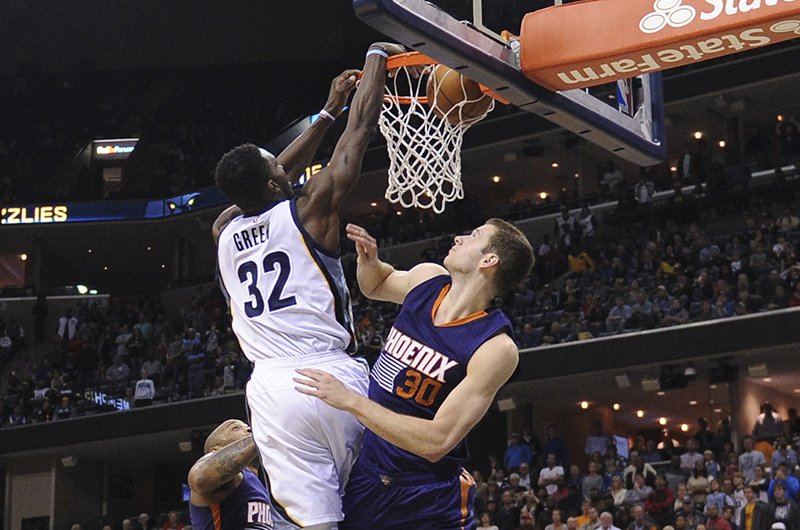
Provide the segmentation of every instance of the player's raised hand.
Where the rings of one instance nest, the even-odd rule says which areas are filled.
[[[358,265],[363,266],[373,265],[378,263],[378,249],[376,241],[363,227],[350,223],[346,226],[347,238],[355,242],[356,248],[358,255]]]
[[[344,71],[332,81],[328,99],[323,109],[335,117],[338,117],[342,112],[352,91],[355,89],[357,81],[361,75],[361,71],[356,69],[352,69]]]

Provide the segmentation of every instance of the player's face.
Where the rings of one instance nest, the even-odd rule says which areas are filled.
[[[455,237],[454,243],[444,261],[444,265],[449,271],[470,272],[476,270],[481,259],[484,255],[484,250],[488,245],[496,229],[493,225],[482,225],[468,234]]]
[[[294,195],[292,187],[288,180],[282,165],[278,163],[277,158],[268,151],[264,149],[260,149],[262,156],[267,162],[269,169],[270,181],[275,183],[279,187],[284,198],[290,198]]]
[[[245,423],[239,420],[231,420],[225,425],[224,430],[226,445],[237,441],[247,436],[250,432],[250,427]]]

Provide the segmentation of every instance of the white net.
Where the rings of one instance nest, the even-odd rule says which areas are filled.
[[[463,134],[471,125],[484,118],[494,107],[493,99],[484,112],[475,113],[477,99],[468,99],[462,80],[463,97],[445,112],[440,110],[448,107],[451,103],[437,105],[436,98],[440,96],[437,76],[431,75],[432,67],[426,67],[421,75],[416,75],[417,67],[399,67],[387,83],[383,107],[379,122],[380,130],[386,140],[390,161],[386,199],[393,203],[399,203],[405,208],[432,208],[435,213],[442,213],[447,203],[464,197],[461,179],[461,149]],[[433,96],[433,101],[427,102],[427,95]],[[428,77],[433,84],[427,89]]]

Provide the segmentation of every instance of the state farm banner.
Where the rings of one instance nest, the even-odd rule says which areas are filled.
[[[585,0],[580,2],[547,8],[527,14],[522,23],[520,57],[521,69],[527,78],[552,91],[582,88],[711,59],[800,37],[800,0]]]

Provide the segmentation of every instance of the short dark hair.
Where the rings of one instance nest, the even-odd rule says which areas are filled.
[[[216,166],[215,175],[215,183],[224,196],[240,207],[245,206],[251,199],[255,190],[261,190],[271,178],[266,160],[262,155],[261,150],[254,144],[248,143],[236,147],[225,154]]]
[[[486,224],[497,228],[484,251],[494,253],[498,256],[499,262],[494,281],[496,289],[496,296],[503,295],[528,276],[534,264],[534,255],[532,247],[526,236],[514,225],[506,221],[496,218],[488,219]]]

